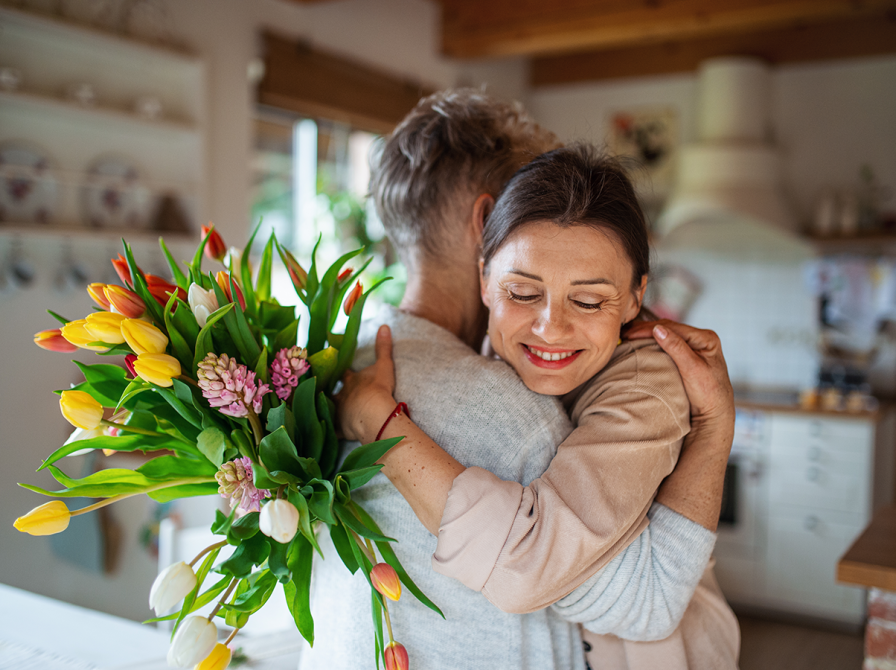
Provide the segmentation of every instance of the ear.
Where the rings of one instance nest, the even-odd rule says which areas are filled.
[[[480,257],[478,264],[479,268],[480,290],[481,299],[483,303],[487,308],[491,308],[490,301],[490,297],[487,290],[487,286],[488,278],[485,271],[484,260]]]
[[[476,199],[473,205],[471,222],[473,235],[476,242],[477,247],[481,247],[484,226],[487,219],[494,207],[495,201],[493,196],[487,193],[482,193]]]
[[[628,323],[636,317],[642,306],[647,284],[648,278],[646,274],[641,277],[640,285],[635,289],[632,292],[633,301],[625,315],[624,322]]]

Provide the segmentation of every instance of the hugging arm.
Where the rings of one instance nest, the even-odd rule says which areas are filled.
[[[639,578],[646,566],[661,576],[678,572],[701,575],[712,546],[709,539],[705,559],[697,552],[672,551],[672,559],[695,560],[689,571],[662,561],[662,551],[647,552],[644,545],[655,545],[670,520],[688,521],[675,513],[654,519],[653,537],[638,535],[644,524],[629,528],[633,511],[610,508],[608,530],[586,525],[580,517],[588,517],[588,509],[577,509],[575,499],[569,506],[549,478],[525,488],[514,482],[504,482],[477,467],[466,470],[437,446],[403,414],[391,420],[383,436],[407,435],[407,439],[384,457],[385,470],[431,532],[438,532],[441,518],[440,550],[435,558],[436,568],[485,593],[500,608],[515,611],[531,611],[560,599],[604,565],[634,539],[638,541],[610,566],[615,580],[629,585],[635,596],[587,600],[588,582],[560,603],[571,616],[613,619],[623,608],[636,634],[645,634],[639,623],[644,611],[656,610],[657,597],[666,602],[669,619],[673,620],[689,601],[696,580],[686,576],[670,591],[668,581]],[[346,392],[363,400],[350,405],[356,421],[345,433],[366,441],[374,439],[382,421],[393,408],[388,340],[378,337],[379,363],[347,382]],[[589,453],[587,440],[561,447],[562,465],[590,486],[584,498],[604,483],[612,499],[613,482],[600,482],[599,472],[581,472],[578,456]],[[639,393],[623,399],[601,417],[620,428],[630,417],[630,407],[641,405],[641,414],[670,411],[649,394]],[[482,512],[488,515],[493,533],[485,538],[467,532],[469,518],[483,518]],[[662,474],[658,469],[641,482],[648,505]],[[681,435],[656,434],[648,447],[658,453]],[[679,505],[677,487],[670,487],[665,502],[671,509],[697,507],[707,501]],[[373,425],[364,425],[356,416],[374,416]],[[560,552],[540,551],[541,547],[558,545]],[[454,480],[459,474],[465,485],[457,487]],[[609,470],[614,470],[611,444]],[[643,505],[634,516],[635,521],[644,511]],[[379,382],[382,388],[370,394]],[[674,420],[663,423],[674,428]],[[683,589],[685,597],[674,595]],[[563,556],[581,557],[570,561]],[[690,453],[686,447],[682,460]]]

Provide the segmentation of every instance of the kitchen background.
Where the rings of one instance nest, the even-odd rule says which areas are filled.
[[[171,230],[172,248],[183,257],[195,241],[199,224],[211,220],[229,243],[241,243],[258,214],[287,235],[293,219],[314,217],[318,226],[364,220],[364,154],[372,138],[370,124],[320,121],[302,126],[298,113],[256,104],[265,29],[431,90],[457,85],[485,86],[495,96],[522,101],[539,122],[566,139],[614,144],[625,129],[625,117],[665,119],[672,155],[702,139],[701,74],[695,72],[533,85],[527,57],[457,59],[442,55],[439,4],[425,0],[341,0],[305,4],[273,0],[18,0],[0,3],[0,68],[7,68],[0,96],[0,143],[25,140],[47,149],[59,164],[62,223],[74,223],[87,205],[77,199],[80,181],[97,171],[98,179],[128,181],[128,167],[138,166],[141,186],[174,196],[155,220]],[[875,224],[894,223],[896,178],[896,53],[779,65],[764,70],[767,125],[758,141],[777,150],[781,192],[792,212],[793,230],[771,236],[761,227],[744,227],[749,242],[733,246],[706,241],[713,235],[684,235],[657,242],[655,299],[692,324],[716,330],[721,336],[733,383],[746,392],[745,408],[756,412],[757,390],[786,404],[818,383],[821,367],[843,382],[847,366],[865,373],[849,380],[857,390],[885,399],[896,394],[896,347],[888,336],[894,301],[891,238],[878,235],[866,243],[819,241],[804,233],[841,227],[853,232],[867,226],[871,202]],[[39,458],[64,440],[70,428],[56,411],[50,392],[74,381],[59,357],[33,347],[32,334],[52,325],[46,307],[71,315],[88,311],[91,302],[77,285],[111,279],[107,260],[117,252],[123,218],[88,230],[55,231],[51,225],[0,225],[0,332],[4,389],[0,410],[4,467],[0,471],[0,582],[139,621],[147,616],[146,593],[158,567],[152,547],[159,517],[173,510],[186,526],[202,512],[164,509],[140,499],[125,501],[97,520],[53,539],[30,538],[14,531],[11,520],[37,502],[15,482],[50,485],[47,476],[33,473]],[[842,523],[851,538],[866,524],[873,498],[892,491],[892,459],[874,460],[894,447],[876,421],[878,414],[856,414],[862,453],[858,489],[830,524]],[[754,464],[769,467],[775,412],[747,416]],[[644,180],[645,206],[657,220],[675,187],[678,172],[669,166]],[[794,611],[854,623],[862,618],[854,598],[843,608],[830,602],[793,606]],[[767,516],[775,481],[752,493],[767,520],[756,525],[752,547],[774,543]],[[131,44],[133,35],[186,45],[192,56]],[[114,15],[121,18],[95,30],[132,32],[125,39],[69,28]],[[153,233],[137,234],[134,246],[159,266]],[[119,108],[148,93],[130,117],[103,111],[104,101]],[[114,159],[90,163],[117,132]],[[67,44],[87,68],[59,64]],[[873,486],[874,470],[890,468],[889,482]],[[372,223],[362,233],[376,243],[383,233]],[[767,578],[772,554],[764,554],[759,580]],[[311,194],[293,209],[290,192]],[[300,249],[310,236],[306,230],[293,240]],[[71,468],[95,467],[82,456]],[[382,243],[382,270],[392,262]],[[47,98],[69,96],[61,107]],[[818,414],[805,420],[829,421],[831,416]],[[787,609],[786,603],[759,602],[763,605]],[[842,552],[848,537],[828,551]]]

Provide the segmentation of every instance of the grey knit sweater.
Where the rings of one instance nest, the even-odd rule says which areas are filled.
[[[634,639],[658,639],[670,633],[679,620],[707,563],[714,539],[710,532],[660,506],[654,506],[652,525],[622,554],[552,608],[522,615],[501,612],[478,593],[430,569],[436,540],[419,522],[409,505],[383,475],[378,475],[353,495],[377,520],[386,535],[400,539],[394,549],[412,578],[445,613],[445,621],[406,593],[390,609],[395,638],[407,647],[414,670],[491,669],[523,670],[584,669],[584,659],[577,621],[598,632],[611,632]],[[409,401],[415,422],[463,465],[483,467],[503,479],[528,484],[546,469],[557,447],[573,428],[557,399],[531,393],[506,364],[481,357],[450,333],[424,320],[387,308],[362,331],[362,343],[370,344],[380,323],[392,326],[397,379],[396,397]],[[302,653],[300,670],[355,670],[375,667],[369,587],[361,574],[349,575],[327,536],[320,539],[326,560],[315,558],[311,604],[316,633],[314,647]],[[373,362],[372,346],[360,347],[354,364],[360,368]]]

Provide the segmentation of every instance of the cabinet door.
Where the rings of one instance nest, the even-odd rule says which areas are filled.
[[[769,524],[769,535],[767,573],[767,584],[769,596],[787,605],[789,609],[819,616],[831,617],[847,621],[860,622],[864,616],[864,590],[835,583],[836,563],[862,530],[866,520],[863,516],[841,515],[796,508],[782,508],[774,512]]]

